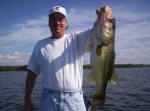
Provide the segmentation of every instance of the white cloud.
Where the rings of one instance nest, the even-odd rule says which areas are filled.
[[[48,26],[48,16],[41,16],[40,19],[34,20],[29,20],[25,22],[26,26],[33,26],[31,27],[36,26],[46,26],[44,25]]]
[[[116,33],[116,50],[117,54],[116,59],[116,63],[141,63],[150,64],[150,58],[149,60],[150,52],[150,44],[149,46],[150,40],[147,39],[147,41],[143,41],[143,39],[147,37],[147,38],[150,37],[150,15],[146,11],[141,13],[141,11],[130,11],[127,9],[119,7],[120,8],[114,8],[114,15],[119,22],[117,22]]]
[[[15,47],[18,46],[22,46],[29,43],[35,42],[43,38],[50,36],[50,31],[48,25],[48,16],[42,16],[37,19],[33,19],[27,20],[22,23],[17,24],[13,26],[13,30],[12,28],[10,32],[8,29],[8,34],[4,36],[5,35],[0,35],[0,48],[4,50],[10,49]],[[69,32],[85,29],[90,26],[90,23],[91,21],[93,25],[93,18],[95,19],[95,17],[90,17],[89,18],[89,13],[91,16],[95,16],[95,12],[94,15],[92,10],[88,10],[82,9],[83,10],[77,9],[70,9],[68,13],[68,20],[70,27],[67,31]],[[87,23],[89,24],[86,24]]]
[[[13,48],[17,46],[20,46],[25,45],[25,44],[34,42],[38,40],[49,36],[50,32],[47,23],[48,25],[48,19],[45,18],[47,17],[42,17],[36,20],[30,20],[23,22],[25,23],[20,24],[16,24],[10,33],[7,33],[9,34],[5,36],[1,35],[0,38],[0,48],[2,49],[6,49]]]
[[[3,59],[3,55],[0,54],[0,60]]]
[[[42,16],[38,18],[40,19],[35,19],[27,20],[22,23],[17,24],[13,26],[13,29],[6,31],[9,33],[5,36],[1,35],[0,38],[0,48],[4,50],[9,50],[16,47],[20,47],[29,43],[32,43],[38,41],[38,40],[49,36],[50,35],[50,31],[48,25],[48,17],[46,16]],[[70,32],[85,29],[89,28],[90,24],[94,24],[93,23],[96,18],[95,12],[92,11],[94,10],[81,9],[83,10],[77,9],[70,9],[68,13],[68,22],[70,26],[70,27],[68,30],[68,32]],[[18,65],[27,64],[27,62],[29,58],[30,57],[25,54],[22,54],[18,52],[14,52],[16,53],[5,55],[0,61],[0,65]],[[93,17],[89,17],[89,13],[91,16]]]
[[[86,22],[90,22],[96,19],[96,15],[95,10],[85,9],[77,9],[71,8],[68,13],[68,19],[69,23],[74,24],[79,24],[80,25],[85,23]]]
[[[149,13],[145,12],[147,13],[144,13],[140,12],[142,13],[138,12],[140,13],[135,12],[131,12],[121,11],[123,10],[119,11],[119,10],[115,12],[114,10],[114,17],[122,20],[131,21],[136,21],[143,20],[149,18],[150,18],[150,17]]]
[[[1,54],[0,59],[0,65],[6,66],[9,65],[15,66],[16,65],[27,65],[28,62],[31,54],[23,54],[18,52],[14,52],[16,53],[5,55],[7,56],[2,56]]]
[[[80,30],[84,30],[88,28],[92,27],[96,19],[96,15],[95,10],[87,9],[79,9],[71,8],[68,12],[67,17],[68,15],[68,23],[70,27],[68,32],[71,32]]]
[[[146,10],[144,10],[144,6],[141,5],[143,5],[141,1],[142,0],[136,1],[139,3],[137,3],[139,5],[140,3],[140,6],[133,6],[129,3],[129,0],[128,2],[124,2],[124,4],[121,0],[122,3],[120,5],[116,6],[114,6],[116,5],[112,6],[113,16],[114,17],[118,20],[119,19],[125,21],[133,21],[131,22],[138,21],[148,19],[150,18],[149,9],[148,11],[145,7]],[[136,3],[135,3],[133,2],[132,4],[136,5]]]
[[[148,12],[137,12],[126,10],[126,8],[124,7],[113,7],[113,15],[116,19],[117,21],[116,34],[116,53],[117,51],[116,59],[116,63],[150,63],[150,58],[149,60],[150,52],[150,46],[149,48],[150,41],[147,41],[143,42],[141,38],[150,37],[150,16]],[[48,25],[48,17],[46,16],[42,16],[37,19],[27,20],[20,24],[16,24],[12,30],[8,30],[8,34],[5,36],[0,35],[0,48],[4,50],[5,50],[17,47],[15,46],[20,46],[35,42],[40,39],[47,37],[50,35],[50,31]],[[68,23],[70,28],[66,31],[68,32],[72,32],[74,31],[86,29],[92,26],[96,18],[95,10],[89,9],[79,9],[71,8],[68,12],[67,17],[68,15]],[[11,54],[4,56],[0,55],[0,66],[3,61],[3,64],[26,64],[29,58],[29,55],[23,54],[21,58],[21,53],[16,52],[18,53]],[[85,54],[84,62],[85,64],[89,63],[89,55]],[[136,41],[136,39],[140,39],[142,41]]]
[[[123,25],[118,24],[116,31],[116,34],[117,38],[121,39],[122,40],[129,40],[137,38],[148,37],[150,36],[150,22],[148,21],[138,21],[140,22],[132,23],[127,23]]]

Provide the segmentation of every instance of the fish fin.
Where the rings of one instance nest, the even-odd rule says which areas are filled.
[[[92,105],[95,109],[96,106],[103,106],[105,104],[106,100],[106,92],[104,97],[96,97],[96,95],[94,96]]]
[[[86,78],[86,80],[90,83],[95,83],[96,81],[94,79],[93,75],[90,73],[89,73]]]
[[[117,77],[118,79],[116,71],[113,69],[113,72],[111,77],[109,81],[112,85],[116,85]]]
[[[91,44],[86,47],[86,52],[90,52],[93,47],[93,44]]]

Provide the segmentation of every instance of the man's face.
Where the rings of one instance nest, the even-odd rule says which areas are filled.
[[[67,22],[66,18],[63,14],[59,13],[55,12],[57,13],[55,13],[50,16],[50,20],[49,23],[50,29],[52,33],[52,36],[60,37],[63,36],[67,26]]]

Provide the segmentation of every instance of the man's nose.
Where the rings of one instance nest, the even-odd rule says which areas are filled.
[[[60,24],[60,20],[58,19],[55,20],[57,24]]]

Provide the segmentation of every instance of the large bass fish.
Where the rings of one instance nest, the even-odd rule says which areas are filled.
[[[106,6],[96,11],[98,16],[97,20],[94,26],[93,31],[92,37],[91,44],[92,45],[88,46],[88,51],[90,47],[91,53],[90,61],[91,67],[91,73],[86,77],[87,81],[92,82],[96,82],[96,92],[93,101],[93,107],[104,105],[106,98],[106,92],[107,82],[110,81],[110,83],[115,84],[117,79],[117,75],[114,69],[115,53],[114,47],[115,39],[115,19],[113,18],[106,18],[103,16],[107,14],[108,6]]]

